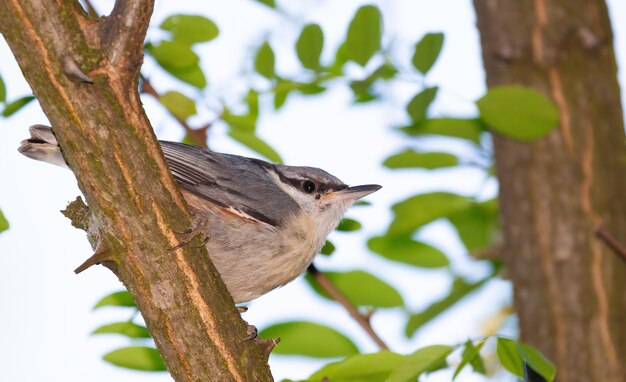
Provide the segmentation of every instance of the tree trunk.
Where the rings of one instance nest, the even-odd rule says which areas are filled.
[[[624,128],[611,29],[607,9],[603,0],[474,0],[488,85],[517,84],[534,88],[551,98],[560,111],[560,126],[546,138],[530,143],[520,143],[494,134],[495,158],[500,185],[500,196],[506,246],[503,255],[514,286],[514,302],[519,318],[522,340],[537,347],[558,366],[557,379],[561,381],[626,381],[626,260],[620,250],[609,246],[611,240],[626,242],[626,153]]]
[[[170,250],[183,240],[178,233],[191,226],[187,207],[172,178],[142,107],[137,88],[138,75],[143,58],[143,43],[153,6],[153,0],[118,0],[110,16],[97,19],[89,18],[77,1],[3,0],[0,4],[0,29],[54,129],[66,159],[76,175],[92,214],[92,229],[97,230],[98,242],[96,261],[108,264],[125,284],[137,303],[170,372],[176,381],[266,381],[272,379],[267,363],[267,349],[259,346],[260,341],[245,341],[246,328],[217,272],[211,263],[204,247],[194,244],[175,250]]]

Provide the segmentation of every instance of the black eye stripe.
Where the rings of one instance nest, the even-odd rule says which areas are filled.
[[[271,169],[278,175],[280,180],[284,183],[288,184],[299,190],[303,190],[302,186],[304,181],[312,181],[315,185],[315,189],[314,193],[320,193],[322,194],[327,192],[336,191],[343,189],[347,187],[347,185],[340,183],[334,182],[330,183],[326,183],[311,179],[312,178],[300,177],[294,178],[286,176],[280,171],[275,167]]]

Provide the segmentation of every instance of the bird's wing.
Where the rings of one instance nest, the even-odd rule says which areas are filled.
[[[273,226],[277,226],[299,210],[298,204],[286,193],[277,186],[267,172],[272,171],[273,165],[264,161],[233,155],[217,153],[206,149],[173,142],[161,141],[161,146],[170,169],[181,187],[197,196],[225,208],[232,208]]]

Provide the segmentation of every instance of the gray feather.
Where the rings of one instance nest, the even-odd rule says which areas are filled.
[[[321,181],[342,184],[339,180],[322,170],[313,168],[276,165],[256,159],[248,158],[235,155],[217,153],[206,149],[174,142],[160,141],[167,162],[175,178],[183,189],[225,208],[232,207],[272,226],[279,226],[287,219],[298,212],[300,207],[290,196],[274,183],[273,177],[267,176],[267,172],[274,172],[282,179],[292,183],[295,187],[305,173]],[[68,167],[51,128],[44,125],[33,125],[29,130],[31,137],[21,142],[19,150],[25,156],[64,167]]]
[[[29,127],[30,138],[22,141],[18,151],[29,158],[49,163],[66,168],[68,167],[63,156],[56,139],[50,127],[43,125],[34,125]]]
[[[290,196],[277,186],[267,172],[276,172],[276,166],[270,163],[255,159],[228,154],[217,153],[206,149],[173,142],[161,141],[161,146],[169,167],[180,186],[196,195],[227,208],[232,207],[273,226],[278,226],[299,210],[299,206]]]

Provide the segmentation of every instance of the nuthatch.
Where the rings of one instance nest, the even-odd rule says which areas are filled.
[[[327,236],[337,225],[348,208],[357,200],[380,189],[379,185],[348,186],[332,175],[318,168],[290,166],[270,163],[256,159],[214,152],[207,149],[174,142],[160,141],[168,165],[194,215],[193,231],[207,236],[206,246],[211,259],[236,303],[249,301],[291,281],[305,270],[324,243]],[[43,125],[30,126],[31,138],[21,142],[19,152],[28,157],[61,166],[67,166],[51,128]]]

